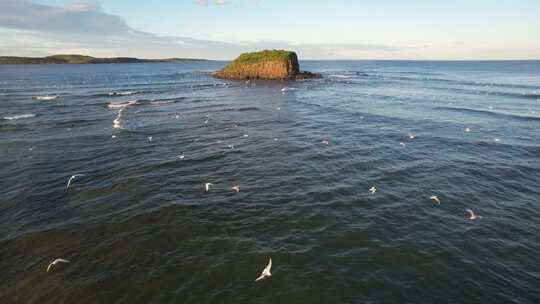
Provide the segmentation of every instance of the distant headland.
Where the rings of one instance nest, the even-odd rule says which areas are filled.
[[[284,80],[291,80],[311,78],[320,78],[322,74],[307,72],[301,72],[299,67],[298,58],[295,52],[282,50],[265,50],[260,52],[244,53],[242,54],[232,62],[225,66],[222,70],[214,72],[213,76],[219,78],[242,80],[251,79]]]
[[[54,56],[40,57],[29,57],[7,56],[0,56],[0,65],[29,64],[96,64],[119,63],[137,63],[160,62],[175,62],[198,61],[206,61],[206,59],[180,58],[154,59],[142,59],[130,57],[122,57],[100,58],[82,55],[52,55]]]

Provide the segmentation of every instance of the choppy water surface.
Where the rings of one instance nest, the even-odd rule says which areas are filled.
[[[324,79],[293,82],[229,82],[212,78],[208,72],[222,67],[224,62],[0,67],[0,295],[1,303],[538,303],[540,298],[540,61],[511,62],[419,62],[321,61],[301,63],[305,69],[323,73]],[[254,283],[270,257],[273,261],[272,278]],[[56,264],[48,274],[45,268],[55,257],[71,260],[70,264]],[[74,174],[85,174],[66,189],[68,178]],[[470,220],[466,209],[471,209],[483,218]],[[440,197],[440,206],[429,199],[432,194]],[[205,182],[213,184],[208,192],[203,191]],[[372,195],[367,190],[373,185],[378,190]],[[239,194],[230,188],[239,184]]]

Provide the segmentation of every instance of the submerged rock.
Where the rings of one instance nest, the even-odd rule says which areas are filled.
[[[301,72],[299,67],[298,58],[295,52],[280,50],[264,50],[266,51],[247,53],[242,54],[236,59],[221,70],[213,73],[213,77],[240,80],[251,79],[286,80],[313,78],[320,78],[321,74],[308,72]]]

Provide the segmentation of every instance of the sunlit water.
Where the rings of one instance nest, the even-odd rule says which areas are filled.
[[[0,66],[0,303],[539,303],[540,291],[540,61],[511,62],[481,62],[317,61],[301,63],[304,69],[323,73],[323,79],[294,82],[241,82],[212,79],[209,72],[223,66],[224,62],[86,65]],[[254,283],[270,256],[273,260],[272,278]],[[70,264],[57,264],[47,273],[47,264],[57,257],[71,260]],[[67,181],[72,174],[85,174],[66,189]],[[483,217],[470,221],[466,208]],[[49,101],[34,97],[59,95]],[[440,206],[429,199],[438,194]],[[372,196],[368,190],[373,185],[377,190]],[[214,184],[206,193],[204,183]],[[240,185],[239,194],[231,188]]]

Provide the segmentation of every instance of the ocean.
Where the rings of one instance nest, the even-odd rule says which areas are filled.
[[[211,78],[211,71],[221,68],[225,61],[84,65],[30,65],[0,66],[0,303],[466,303],[540,303],[540,61],[301,61],[301,69],[322,73],[323,78],[292,82],[228,81]],[[271,277],[255,282],[271,257]],[[59,257],[71,262],[54,264],[48,272],[47,265]],[[478,216],[473,220],[468,209]]]

